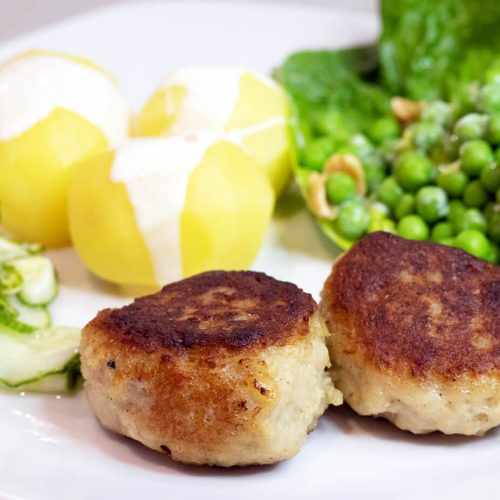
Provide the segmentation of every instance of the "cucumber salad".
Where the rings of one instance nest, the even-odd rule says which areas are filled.
[[[38,245],[18,243],[0,235],[0,388],[6,390],[46,392],[70,392],[76,388],[80,376],[78,350],[80,335],[80,330],[76,328],[52,326],[49,306],[58,294],[58,282],[55,270],[50,260],[42,254],[42,247]]]

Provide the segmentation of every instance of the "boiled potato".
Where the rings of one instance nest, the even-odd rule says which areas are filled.
[[[288,109],[285,95],[281,87],[267,77],[244,69],[231,67],[191,67],[179,71],[171,75],[153,95],[133,122],[133,134],[137,136],[155,136],[175,133],[198,132],[209,132],[223,135],[228,139],[242,146],[265,172],[271,183],[277,196],[281,193],[289,177],[290,169],[290,140],[288,128]]]
[[[248,268],[256,257],[272,212],[274,195],[266,177],[247,153],[236,144],[216,138],[191,134],[157,138],[132,139],[116,150],[90,159],[76,166],[72,178],[69,200],[69,214],[71,234],[76,250],[88,268],[103,279],[129,287],[143,287],[156,289],[165,284],[210,269],[223,269],[227,270]]]
[[[40,242],[48,246],[60,246],[70,243],[67,210],[67,194],[71,168],[77,162],[116,146],[126,138],[129,118],[128,105],[123,93],[113,78],[103,70],[87,60],[58,53],[38,51],[23,54],[0,65],[0,197],[1,223],[9,231],[23,240]]]

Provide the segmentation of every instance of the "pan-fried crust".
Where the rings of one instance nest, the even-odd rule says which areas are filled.
[[[262,273],[252,272],[229,272],[213,271],[197,275],[182,281],[165,286],[159,293],[134,300],[132,304],[120,309],[102,311],[94,321],[94,325],[106,330],[118,340],[151,352],[159,348],[182,350],[199,346],[216,348],[243,349],[255,346],[278,345],[286,343],[295,335],[302,336],[308,334],[308,322],[316,307],[314,300],[291,283],[280,282]]]
[[[406,376],[421,378],[429,374],[452,380],[463,374],[480,375],[500,368],[500,268],[470,255],[461,250],[426,242],[408,241],[386,233],[373,233],[360,241],[336,264],[324,287],[322,298],[322,312],[331,331],[341,329],[344,339],[340,341],[344,348],[352,351],[378,369]]]

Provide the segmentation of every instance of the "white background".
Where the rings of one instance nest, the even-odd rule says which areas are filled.
[[[0,0],[0,40],[5,40],[12,37],[46,25],[58,20],[101,6],[119,3],[124,3],[125,0]],[[356,10],[366,12],[374,12],[377,8],[377,0],[254,0],[263,3],[284,3],[330,5],[336,8]],[[168,2],[168,0],[157,0],[161,2]],[[136,0],[137,4],[142,0]],[[231,0],[235,3],[239,0]]]

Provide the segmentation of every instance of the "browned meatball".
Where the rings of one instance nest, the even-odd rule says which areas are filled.
[[[460,250],[431,243],[410,241],[385,233],[374,233],[364,238],[338,260],[324,286],[320,308],[331,334],[328,341],[333,367],[334,380],[349,405],[359,414],[385,417],[399,427],[415,433],[428,433],[436,430],[448,434],[480,435],[500,424],[500,268],[474,257]]]
[[[296,454],[328,404],[341,398],[325,369],[330,365],[326,342],[327,331],[319,316],[314,300],[294,285],[275,280],[261,273],[249,272],[208,272],[164,287],[159,293],[138,299],[126,308],[102,310],[84,329],[81,344],[81,362],[87,396],[99,420],[106,428],[135,439],[156,450],[170,453],[174,459],[182,462],[225,466],[274,463]]]

